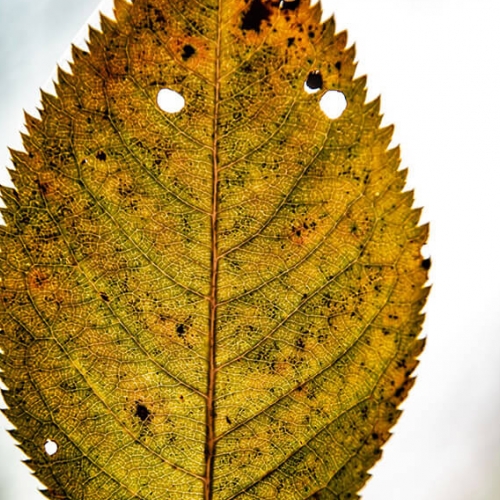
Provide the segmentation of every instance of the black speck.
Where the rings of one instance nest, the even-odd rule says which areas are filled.
[[[304,339],[299,338],[295,343],[295,346],[301,350],[305,348],[305,344],[303,340]]]
[[[308,87],[313,90],[317,89],[321,89],[323,85],[323,79],[321,73],[318,71],[312,71],[314,72],[310,72],[307,78],[306,83],[307,87]]]
[[[252,65],[248,64],[249,63],[245,63],[241,66],[241,70],[246,73],[251,73],[253,70]]]
[[[147,422],[150,418],[151,417],[151,413],[150,412],[146,406],[138,402],[137,401],[136,406],[135,415],[143,422]]]
[[[103,301],[105,302],[109,302],[109,298],[107,294],[104,292],[100,292],[100,296]]]
[[[96,158],[100,161],[106,161],[107,157],[106,153],[103,151],[98,151],[96,155]]]
[[[185,336],[187,332],[186,328],[184,324],[178,324],[176,327],[176,332],[178,336],[182,338],[183,337]]]
[[[422,260],[421,265],[424,270],[429,270],[431,267],[431,259],[429,258],[427,258]]]
[[[335,68],[339,71],[340,71],[342,66],[342,62],[341,61],[337,61],[335,64]]]
[[[291,37],[287,39],[287,47],[289,47],[293,45],[295,41],[295,37]]]
[[[249,9],[243,14],[241,26],[242,30],[252,30],[256,32],[256,33],[260,33],[260,29],[262,21],[268,20],[270,16],[270,12],[268,8],[262,3],[262,0],[252,0]]]
[[[196,51],[190,44],[186,44],[183,48],[183,51],[181,55],[183,61],[187,61],[190,57],[194,55]]]
[[[230,416],[226,416],[225,418],[227,423],[230,425],[232,424],[232,420],[228,417]]]

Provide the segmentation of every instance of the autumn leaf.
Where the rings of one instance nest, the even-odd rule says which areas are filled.
[[[355,499],[400,413],[397,407],[407,394],[423,341],[419,339],[428,263],[419,252],[427,236],[427,226],[418,226],[419,211],[412,209],[412,193],[403,191],[406,171],[399,170],[399,149],[388,150],[393,128],[380,128],[379,100],[366,104],[365,78],[354,79],[354,49],[346,47],[346,33],[335,34],[333,19],[320,24],[320,6],[310,7],[305,0],[189,0],[117,0],[114,21],[102,17],[102,32],[90,30],[89,52],[74,47],[71,75],[60,70],[57,97],[43,93],[41,120],[27,116],[26,152],[13,151],[15,189],[3,188],[5,226],[0,228],[2,378],[14,434],[50,499],[204,499]],[[326,105],[328,100],[343,99],[347,107],[333,115]]]

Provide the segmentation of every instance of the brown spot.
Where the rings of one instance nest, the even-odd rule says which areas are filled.
[[[37,184],[40,190],[41,194],[45,196],[45,195],[49,194],[51,190],[50,188],[50,184],[46,182],[43,182],[39,180],[36,180],[36,184]]]
[[[150,421],[151,417],[151,413],[147,407],[143,404],[138,402],[136,403],[135,416],[137,417],[142,421],[140,422],[146,423]]]
[[[296,224],[292,225],[291,230],[289,237],[294,244],[301,245],[305,244],[310,238],[316,229],[318,224],[314,221],[310,221],[306,218],[305,220]]]
[[[106,161],[107,157],[106,153],[102,150],[97,152],[96,157],[99,161]]]
[[[183,324],[178,324],[176,327],[176,332],[178,336],[182,338],[186,335],[187,331],[187,329],[185,325]]]
[[[29,273],[28,278],[28,285],[29,289],[41,289],[45,284],[46,286],[49,276],[46,272],[39,268],[35,268]]]
[[[313,71],[311,72],[310,72],[307,78],[306,83],[307,87],[308,87],[313,90],[317,89],[321,89],[323,85],[323,79],[321,73],[318,71]]]
[[[243,13],[242,19],[241,30],[252,30],[256,32],[256,33],[260,33],[261,25],[262,21],[267,21],[270,17],[270,10],[263,4],[262,0],[252,0],[249,9]]]
[[[188,44],[184,45],[181,57],[184,60],[182,61],[186,61],[194,55],[196,51],[192,45]]]

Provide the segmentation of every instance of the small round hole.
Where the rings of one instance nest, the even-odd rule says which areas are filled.
[[[185,104],[185,100],[183,96],[177,92],[170,89],[164,88],[159,91],[157,97],[157,102],[160,109],[166,112],[171,113],[176,113],[180,111],[184,108]]]
[[[53,456],[58,450],[58,446],[56,442],[52,440],[48,439],[50,440],[47,440],[44,446],[45,448],[45,452],[48,454],[46,455]]]
[[[321,98],[319,103],[321,110],[325,113],[328,118],[333,119],[339,118],[343,113],[347,106],[347,101],[345,96],[342,92],[334,90],[330,90],[325,93]]]
[[[424,244],[421,249],[421,254],[423,258],[424,259],[430,259],[430,251],[429,246],[428,244]]]

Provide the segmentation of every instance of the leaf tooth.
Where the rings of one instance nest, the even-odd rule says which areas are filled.
[[[427,222],[423,224],[419,226],[418,227],[419,229],[424,235],[426,241],[428,237],[430,229],[430,224]]]
[[[376,96],[373,100],[366,103],[365,106],[365,112],[370,112],[376,114],[380,116],[381,101],[381,97],[380,95]]]
[[[100,22],[102,33],[105,35],[112,33],[116,30],[117,25],[117,21],[107,16],[102,13],[100,13]]]
[[[364,103],[366,98],[367,88],[366,89],[367,83],[367,77],[363,75],[364,76],[354,79],[353,84],[353,88],[352,95],[356,95],[357,96],[359,95],[361,101]]]
[[[41,89],[40,94],[41,92],[41,100],[42,108],[40,111],[41,116],[43,119],[43,114],[51,108],[59,109],[59,100],[58,96]],[[60,84],[55,84],[56,91],[57,93],[57,88]]]
[[[71,74],[60,66],[58,64],[57,69],[57,77],[59,84],[70,84],[71,82]]]
[[[128,16],[130,12],[131,2],[130,2],[126,0],[115,0],[114,7],[114,13],[115,17],[117,20],[117,22],[123,22],[124,18],[128,17]]]
[[[335,45],[337,50],[342,51],[346,48],[347,43],[348,39],[348,34],[346,30],[343,30],[336,35],[335,40]],[[347,50],[350,50],[354,48],[354,44],[352,47]]]
[[[91,51],[93,46],[100,45],[102,44],[103,38],[103,33],[98,29],[93,26],[89,26],[89,43],[88,41],[89,50]]]
[[[429,223],[425,223],[419,226],[417,225],[410,229],[407,229],[407,233],[410,238],[417,241],[419,244],[423,244],[427,241],[429,233]]]
[[[422,214],[422,209],[423,208],[420,207],[416,208],[412,208],[412,209],[406,220],[406,225],[412,228],[417,227]]]
[[[76,62],[79,60],[85,59],[88,56],[89,52],[74,44],[72,44],[71,47],[71,56],[74,62]]]
[[[421,288],[421,292],[420,299],[419,299],[417,307],[420,306],[420,307],[419,311],[421,311],[425,305],[428,297],[431,291],[432,287],[431,285],[427,285]],[[418,316],[417,315],[418,324],[420,325],[420,329],[422,329],[423,323],[425,320],[426,314],[424,313],[419,312]],[[422,340],[426,340],[425,336]]]
[[[332,15],[323,21],[322,26],[322,35],[321,37],[323,44],[335,43],[335,37],[336,39],[335,32],[336,26],[335,19],[333,15]]]
[[[5,208],[2,208],[2,213],[10,213],[11,210],[18,207],[18,201],[17,203],[18,198],[17,189],[5,186],[0,186],[0,196],[5,204]]]
[[[8,392],[10,392],[11,391],[7,388],[8,389],[1,389],[0,391],[5,402],[5,397]],[[6,410],[9,408],[2,408],[4,409],[0,409],[0,412],[5,415],[6,415]],[[5,384],[3,385],[7,385],[6,383],[7,381],[3,379],[2,382]],[[4,357],[3,355],[2,358]]]
[[[395,128],[396,127],[392,124],[379,128],[377,135],[377,139],[382,143],[384,150],[388,150],[393,138]],[[383,115],[379,115],[381,120]]]
[[[25,111],[24,114],[24,120],[25,126],[29,134],[33,134],[35,132],[39,131],[41,128],[41,122],[40,118],[37,117],[32,115]]]
[[[22,435],[20,431],[16,428],[12,429],[9,429],[8,432],[11,436],[16,442],[16,446],[19,446],[19,444],[22,440]],[[3,411],[3,412],[8,418],[8,415]]]
[[[307,7],[308,6],[310,10],[310,17],[311,21],[317,24],[319,24],[321,20],[323,10],[322,7],[321,2],[318,1],[318,2],[311,6],[309,0],[308,3]]]
[[[15,168],[13,169],[8,169],[9,175],[14,186],[17,186],[16,182],[19,177],[19,171],[25,171],[29,168],[27,166],[29,163],[29,151],[34,151],[35,149],[31,143],[31,136],[26,134],[21,134],[22,141],[25,149],[25,151],[10,149],[9,150],[12,163]],[[13,195],[17,198],[17,195]]]

